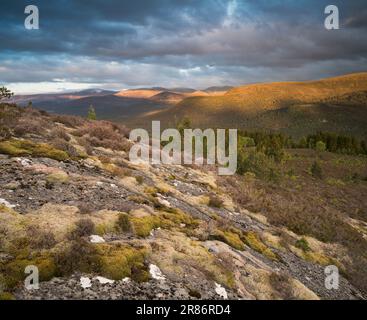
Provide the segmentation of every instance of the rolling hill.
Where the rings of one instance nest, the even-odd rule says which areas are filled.
[[[178,88],[168,89],[161,87],[155,87],[151,88],[145,88],[122,90],[118,92],[98,89],[91,89],[75,92],[55,94],[19,95],[12,98],[10,102],[14,102],[21,106],[27,106],[31,100],[33,107],[52,113],[71,114],[71,115],[84,116],[87,114],[89,106],[93,105],[96,110],[99,119],[128,122],[147,114],[161,111],[179,103],[187,97],[207,96],[216,96],[226,94],[224,90],[229,87],[221,87],[209,88],[202,91],[189,88]]]
[[[286,82],[254,84],[233,88],[223,95],[188,97],[176,105],[168,109],[148,114],[133,121],[134,125],[149,125],[151,120],[161,120],[164,126],[172,125],[179,119],[186,117],[190,119],[195,127],[217,127],[280,131],[297,137],[318,130],[345,133],[353,133],[367,138],[367,73],[358,73],[316,81],[298,82]]]

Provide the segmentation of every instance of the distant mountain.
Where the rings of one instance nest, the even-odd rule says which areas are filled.
[[[37,104],[40,102],[44,102],[65,101],[72,100],[90,96],[103,96],[113,94],[116,92],[114,91],[99,89],[87,89],[86,90],[64,93],[37,94],[35,95],[16,95],[10,100],[13,102],[18,104],[22,106],[28,105],[29,102],[32,102],[33,104]]]
[[[138,96],[140,95],[128,94],[124,95],[119,92],[97,89],[89,89],[81,91],[57,94],[20,95],[13,97],[11,101],[21,106],[27,106],[31,101],[33,106],[51,113],[69,114],[83,116],[87,114],[89,106],[93,105],[96,110],[99,119],[114,120],[120,121],[129,117],[135,117],[153,111],[161,110],[170,106],[169,104],[160,101],[148,100],[149,94]],[[154,91],[155,94],[160,91]]]
[[[220,95],[186,97],[179,103],[171,108],[133,119],[131,125],[148,126],[151,120],[161,120],[163,125],[172,125],[176,120],[186,117],[191,119],[193,126],[200,127],[217,127],[279,131],[298,136],[319,130],[347,133],[353,133],[360,136],[367,137],[367,73],[359,73],[315,81],[267,83],[246,85],[230,89],[227,93]]]
[[[31,102],[34,107],[53,113],[69,114],[83,116],[87,114],[89,106],[93,105],[96,110],[98,118],[102,119],[118,121],[130,121],[130,118],[138,118],[144,115],[161,111],[175,105],[188,97],[217,95],[218,93],[210,93],[187,88],[177,88],[172,91],[168,89],[160,87],[154,87],[150,88],[144,88],[115,91],[96,89],[90,89],[74,92],[50,94],[26,95],[17,95],[11,101],[21,106],[26,106]]]
[[[210,87],[202,91],[209,92],[225,92],[230,90],[234,87],[230,86],[212,86],[214,87]]]
[[[175,105],[176,104],[180,102],[187,97],[185,96],[187,95],[183,94],[169,91],[163,91],[165,92],[161,92],[151,97],[151,100],[158,102]]]
[[[114,94],[119,97],[137,98],[141,98],[148,99],[162,92],[162,90],[151,88],[153,89],[138,89],[124,90],[120,91],[117,93]]]

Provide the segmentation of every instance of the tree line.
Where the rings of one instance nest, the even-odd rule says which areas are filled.
[[[315,149],[319,151],[328,151],[330,152],[354,155],[361,154],[367,154],[367,145],[365,140],[360,140],[355,137],[341,134],[325,132],[319,132],[305,136],[298,141],[296,141],[290,136],[280,133],[255,132],[239,131],[239,147],[256,147],[256,149],[276,158],[282,149],[298,148],[307,149]]]

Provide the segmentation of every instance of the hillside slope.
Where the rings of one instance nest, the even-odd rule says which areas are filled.
[[[367,262],[364,254],[367,249],[366,181],[367,173],[367,160],[363,157],[319,153],[309,150],[289,150],[291,156],[277,166],[284,173],[276,185],[270,181],[258,179],[255,175],[219,177],[215,167],[132,164],[127,155],[131,145],[126,128],[106,121],[88,121],[79,117],[52,115],[29,108],[19,108],[13,105],[0,105],[0,299],[294,299],[363,299],[367,291]],[[21,284],[25,276],[23,271],[26,265],[37,265],[41,279],[40,289],[28,291]],[[324,266],[337,265],[341,272],[339,290],[326,290]],[[322,156],[322,169],[327,178],[323,180],[314,178],[306,169]]]
[[[354,106],[356,111],[354,118],[359,118],[357,131],[360,136],[366,136],[366,132],[362,127],[367,125],[367,101],[366,97],[367,85],[367,73],[360,73],[339,77],[307,82],[286,82],[263,84],[255,84],[234,88],[221,96],[199,97],[188,97],[176,106],[160,112],[156,112],[137,119],[136,123],[142,124],[148,123],[153,119],[160,119],[166,125],[173,124],[174,118],[179,119],[186,117],[190,118],[195,126],[204,127],[225,127],[246,129],[253,128],[260,128],[270,130],[281,130],[287,133],[299,135],[297,131],[309,133],[316,129],[321,130],[331,129],[346,133],[353,128],[353,124],[348,118]],[[292,120],[292,113],[296,108],[304,119],[308,119],[314,124],[310,127],[307,120],[304,124],[299,123],[295,129]],[[338,106],[337,113],[341,116],[328,118],[329,110],[333,110],[334,106]],[[271,118],[272,121],[259,121],[259,117]]]

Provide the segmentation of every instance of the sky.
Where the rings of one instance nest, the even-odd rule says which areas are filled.
[[[96,88],[119,90],[129,88],[158,86],[163,87],[188,87],[202,89],[210,86],[233,85],[260,82],[294,80],[309,80],[355,72],[367,71],[367,4],[365,0],[153,0],[72,0],[42,1],[0,0],[0,86],[5,85],[17,94],[51,92]],[[338,5],[340,13],[340,30],[325,30],[325,7],[330,4]],[[25,30],[24,21],[27,16],[24,12],[25,6],[30,4],[38,6],[40,14],[40,30]]]

